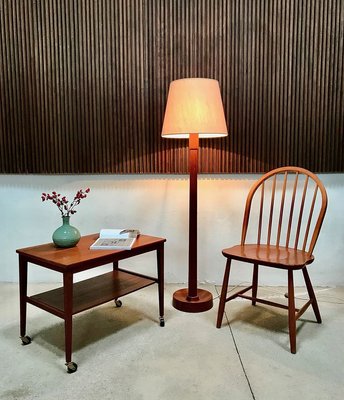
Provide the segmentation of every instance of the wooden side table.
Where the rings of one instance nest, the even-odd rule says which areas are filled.
[[[89,250],[90,245],[98,238],[98,234],[83,236],[77,246],[69,249],[60,249],[55,247],[53,243],[30,247],[16,250],[19,255],[20,314],[20,337],[24,345],[31,343],[31,338],[26,335],[26,325],[27,303],[34,305],[65,320],[65,352],[67,372],[72,373],[77,370],[77,364],[72,361],[72,316],[78,313],[115,299],[117,307],[122,304],[119,298],[153,284],[158,283],[159,313],[160,326],[164,326],[164,244],[167,239],[143,235],[139,236],[131,250]],[[63,286],[59,288],[27,297],[27,285],[28,263],[30,263],[59,272],[63,274]],[[119,267],[119,261],[152,251],[156,251],[157,257],[157,278],[126,270]],[[113,263],[113,269],[109,272],[73,284],[73,274],[103,265]]]

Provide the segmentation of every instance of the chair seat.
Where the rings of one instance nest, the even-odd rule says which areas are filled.
[[[225,257],[251,263],[257,263],[261,265],[271,266],[284,269],[291,269],[295,270],[303,268],[304,266],[313,262],[314,258],[313,256],[309,256],[307,252],[301,250],[297,250],[280,246],[249,244],[237,245],[223,250],[222,252]]]

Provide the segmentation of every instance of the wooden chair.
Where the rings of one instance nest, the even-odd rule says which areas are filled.
[[[316,298],[307,270],[307,266],[314,261],[313,251],[320,231],[327,207],[327,196],[325,188],[316,175],[302,168],[294,167],[283,167],[272,170],[259,179],[253,186],[248,195],[244,215],[242,230],[241,244],[221,251],[227,259],[219,305],[217,321],[217,328],[221,327],[226,302],[239,297],[251,300],[253,306],[257,302],[286,309],[288,310],[290,347],[292,353],[296,353],[296,322],[311,304],[318,324],[322,322]],[[288,270],[288,306],[257,297],[258,279],[258,265]],[[253,264],[253,272],[252,285],[243,289],[236,293],[227,297],[230,268],[232,259]],[[302,308],[295,308],[294,289],[294,270],[302,270],[309,298]],[[252,233],[252,226],[255,239],[252,244],[247,244],[247,236]],[[251,289],[251,296],[244,294]],[[258,209],[255,214],[253,204]],[[258,220],[253,224],[254,217]]]

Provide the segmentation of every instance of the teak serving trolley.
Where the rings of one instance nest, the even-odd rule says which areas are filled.
[[[98,234],[83,236],[76,247],[65,249],[56,248],[53,243],[30,247],[16,250],[19,255],[20,314],[20,337],[24,345],[31,343],[31,338],[26,335],[26,324],[27,302],[64,319],[65,326],[65,352],[67,371],[71,373],[77,371],[77,364],[72,361],[72,316],[78,313],[113,300],[119,308],[122,304],[119,298],[153,284],[158,283],[159,313],[160,326],[164,326],[164,244],[167,239],[143,235],[139,236],[131,250],[89,250],[90,245],[98,238]],[[27,295],[27,285],[28,263],[30,263],[59,272],[63,274],[63,287],[30,296]],[[119,261],[152,251],[156,251],[157,257],[157,277],[148,276],[119,268]],[[73,278],[74,274],[100,266],[111,263],[114,265],[111,271],[73,284]]]

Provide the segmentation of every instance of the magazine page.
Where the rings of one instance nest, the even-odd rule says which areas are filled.
[[[101,229],[100,232],[100,238],[112,238],[129,237],[122,234],[120,233],[126,230],[124,229]]]
[[[120,239],[114,238],[98,238],[90,247],[90,249],[95,250],[130,250],[135,242],[136,238],[118,238]]]
[[[100,238],[135,238],[140,234],[139,230],[135,229],[101,229],[100,232]]]

